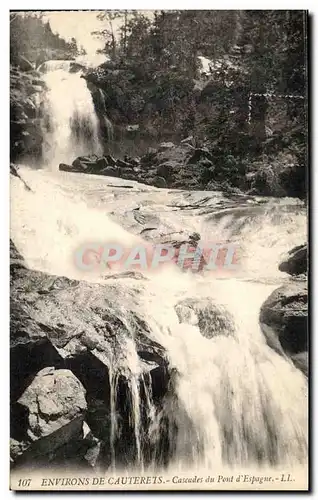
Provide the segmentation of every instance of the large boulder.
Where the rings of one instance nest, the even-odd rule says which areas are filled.
[[[53,367],[47,367],[38,372],[32,382],[24,392],[18,401],[21,405],[26,407],[29,412],[29,425],[28,434],[32,441],[34,441],[53,432],[79,416],[82,416],[87,407],[85,397],[85,389],[79,381],[70,370],[57,370]]]
[[[234,320],[228,311],[222,306],[214,303],[211,299],[205,298],[200,299],[194,298],[187,298],[176,304],[175,309],[180,323],[184,323],[192,325],[198,326],[201,334],[207,338],[212,338],[219,335],[228,336],[233,336],[235,329],[235,325]]]
[[[169,184],[170,184],[173,179],[174,170],[176,166],[176,164],[172,162],[167,161],[158,166],[157,171],[157,176],[164,178]]]
[[[100,165],[98,163],[98,156],[96,155],[92,155],[88,156],[85,156],[79,157],[74,160],[72,164],[73,168],[73,172],[88,173],[95,173],[101,169]],[[103,168],[107,165],[103,165],[103,167],[101,168]]]
[[[32,71],[34,70],[34,66],[25,56],[21,55],[19,55],[17,60],[17,64],[21,71]]]
[[[292,249],[288,253],[283,259],[279,266],[279,270],[287,273],[291,275],[298,275],[302,274],[307,273],[308,260],[307,253],[307,243],[297,246]]]
[[[28,436],[32,441],[36,441],[41,438],[49,435],[67,425],[71,422],[78,420],[82,423],[84,412],[87,408],[85,397],[86,392],[83,386],[70,370],[57,370],[53,367],[47,367],[40,371],[19,399],[17,402],[28,409]],[[54,444],[58,446],[59,442]]]
[[[164,177],[156,176],[150,183],[154,185],[156,187],[161,188],[165,188],[167,187],[167,183],[165,179],[163,178]]]
[[[262,307],[260,313],[260,324],[268,344],[279,353],[298,360],[294,363],[299,366],[304,365],[304,360],[294,356],[308,351],[308,291],[306,282],[296,282],[284,285],[273,292],[265,302]]]
[[[116,167],[108,166],[100,171],[99,174],[100,175],[108,176],[113,177],[120,177],[120,169]]]
[[[20,438],[24,437],[21,442],[13,440],[12,456],[15,460],[16,466],[24,463],[41,462],[41,457],[45,456],[47,461],[52,460],[56,451],[65,445],[69,446],[74,441],[81,440],[83,423],[87,406],[84,387],[70,370],[57,370],[53,367],[47,367],[38,372],[30,384],[23,393],[13,408],[13,414],[19,410],[20,424]]]

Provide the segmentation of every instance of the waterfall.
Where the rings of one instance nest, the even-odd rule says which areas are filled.
[[[81,77],[81,72],[70,73],[70,66],[73,61],[47,61],[41,65],[40,69],[47,87],[41,107],[43,142],[43,159],[46,167],[57,170],[60,163],[71,163],[77,157],[92,154],[102,155],[102,148],[99,138],[99,121],[95,112],[93,100],[85,79]]]
[[[47,89],[42,107],[44,146],[43,155],[45,168],[37,171],[21,166],[18,173],[31,189],[27,190],[19,177],[13,177],[11,184],[11,234],[15,244],[30,268],[71,278],[104,283],[104,273],[86,273],[77,269],[74,263],[74,250],[84,242],[119,241],[128,248],[141,241],[133,214],[137,206],[153,217],[161,231],[166,228],[173,232],[198,230],[204,239],[212,241],[226,240],[240,245],[242,266],[237,273],[220,278],[211,274],[193,275],[185,274],[175,267],[156,275],[147,275],[145,280],[126,280],[120,309],[128,326],[130,321],[127,303],[134,297],[152,339],[165,348],[171,374],[169,391],[159,406],[154,400],[150,370],[138,355],[133,334],[113,353],[109,353],[110,419],[110,469],[130,467],[122,462],[124,455],[137,470],[156,469],[164,465],[174,470],[197,468],[215,469],[219,466],[288,466],[307,463],[307,381],[303,374],[288,360],[280,356],[267,346],[258,321],[259,308],[272,291],[283,283],[285,278],[277,267],[281,254],[306,240],[306,214],[303,205],[296,200],[268,200],[252,205],[220,207],[225,201],[220,193],[189,193],[156,189],[134,184],[130,189],[120,188],[122,180],[116,179],[116,189],[110,184],[110,178],[57,171],[60,162],[71,162],[79,155],[101,154],[98,120],[91,95],[80,73],[69,73],[69,61],[52,61],[41,65]],[[205,311],[203,327],[186,305],[180,308],[180,301],[194,301]],[[200,200],[200,210],[178,211],[179,205],[191,206],[189,195]],[[115,277],[107,276],[108,282],[116,282]]]

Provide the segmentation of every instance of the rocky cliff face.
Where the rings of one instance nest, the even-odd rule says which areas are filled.
[[[11,426],[12,436],[11,457],[14,466],[33,463],[46,466],[55,464],[60,465],[66,459],[68,464],[87,466],[98,463],[101,467],[109,465],[111,445],[115,447],[118,462],[133,453],[134,441],[131,416],[133,402],[129,390],[129,366],[125,364],[125,353],[129,343],[142,368],[139,378],[149,385],[154,403],[159,408],[169,382],[168,362],[164,348],[152,339],[149,328],[141,314],[137,312],[138,290],[133,285],[138,276],[127,280],[119,276],[115,283],[95,284],[80,282],[27,269],[21,257],[11,241],[11,393],[12,405]],[[125,442],[110,443],[111,403],[116,405]],[[115,362],[117,367],[116,378],[116,395],[112,394],[112,379]],[[150,446],[145,437],[144,447]],[[125,301],[125,310],[121,307]]]
[[[31,67],[26,70],[24,65],[24,71],[19,68],[11,66],[10,71],[10,131],[11,137],[10,142],[11,148],[10,155],[12,162],[22,157],[25,158],[32,158],[33,162],[38,158],[41,158],[43,137],[42,135],[41,124],[39,113],[39,102],[41,93],[44,91],[44,82],[42,81],[40,73]]]
[[[270,346],[279,353],[290,358],[294,362],[295,366],[302,370],[307,376],[308,372],[308,295],[307,278],[305,274],[307,271],[307,245],[305,244],[291,250],[287,256],[280,265],[279,269],[293,275],[303,273],[297,281],[293,281],[275,290],[265,302],[262,307],[260,313],[260,323],[267,342]]]

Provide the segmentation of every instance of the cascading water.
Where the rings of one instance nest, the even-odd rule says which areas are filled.
[[[111,398],[111,449],[113,467],[119,466],[116,456],[116,443],[122,439],[117,398],[119,379],[127,380],[127,397],[130,401],[129,425],[134,435],[133,455],[136,468],[149,467],[149,458],[145,460],[143,443],[152,441],[154,449],[164,428],[169,437],[168,467],[182,470],[194,464],[199,467],[214,467],[228,465],[291,465],[305,463],[307,451],[307,381],[302,373],[267,346],[258,322],[258,315],[261,305],[268,296],[285,279],[277,269],[280,254],[304,240],[306,231],[304,207],[291,200],[268,202],[256,209],[252,207],[239,217],[236,211],[218,218],[214,209],[204,216],[189,214],[184,218],[180,215],[179,224],[190,229],[196,220],[198,229],[213,232],[218,237],[228,225],[229,217],[234,217],[226,236],[234,238],[239,226],[245,257],[240,274],[218,279],[212,275],[189,275],[169,269],[159,275],[149,276],[144,289],[140,284],[140,309],[149,327],[153,339],[165,347],[168,354],[170,367],[175,374],[171,390],[159,412],[152,399],[149,382],[138,357],[133,341],[121,346],[121,356],[113,359],[110,372]],[[70,259],[73,249],[84,241],[108,241],[110,235],[128,245],[132,245],[136,237],[128,231],[129,225],[122,229],[104,211],[111,212],[115,206],[119,215],[122,207],[128,212],[139,203],[148,207],[151,198],[154,213],[158,216],[158,207],[167,204],[174,206],[182,200],[182,194],[170,193],[171,203],[167,201],[167,192],[144,187],[121,190],[121,195],[116,195],[105,179],[81,175],[35,171],[21,169],[22,175],[33,191],[26,191],[19,179],[13,179],[12,215],[12,229],[14,240],[31,267],[57,274],[103,282],[103,275],[79,275]],[[200,327],[184,307],[176,314],[175,305],[187,297],[212,306],[206,317],[208,333],[204,338]],[[214,305],[222,304],[233,319],[234,327],[222,326],[214,312]],[[155,468],[160,450],[154,450],[150,463]],[[178,229],[176,212],[171,213],[171,223]],[[50,210],[45,209],[48,198],[56,200]],[[146,397],[139,396],[142,386],[148,387]],[[149,421],[146,425],[141,415],[146,411]],[[162,224],[168,212],[160,213]],[[125,310],[125,296],[122,305]]]
[[[78,156],[93,154],[101,155],[102,147],[99,140],[99,124],[91,94],[87,87],[85,79],[81,77],[81,72],[70,73],[70,67],[71,61],[47,61],[40,67],[47,90],[44,95],[41,111],[43,124],[42,128],[44,140],[43,149],[43,160],[47,167],[57,170],[60,163],[72,162]]]
[[[105,276],[80,272],[74,265],[73,252],[84,241],[99,242],[116,240],[129,247],[141,238],[134,234],[136,224],[133,214],[136,206],[155,218],[160,229],[199,231],[203,238],[211,240],[226,239],[238,243],[242,251],[242,266],[238,273],[218,279],[214,274],[193,275],[183,274],[176,268],[170,268],[158,275],[150,275],[144,280],[126,281],[127,293],[120,306],[125,314],[126,300],[138,289],[139,311],[144,318],[153,339],[166,349],[172,376],[169,392],[158,409],[153,399],[151,380],[137,353],[133,338],[120,346],[120,356],[110,356],[110,440],[111,468],[126,467],[118,459],[116,452],[123,439],[122,426],[127,425],[135,437],[130,449],[134,466],[140,470],[166,465],[173,470],[183,470],[193,466],[211,468],[237,465],[281,466],[307,463],[307,382],[304,376],[291,362],[277,354],[267,346],[259,326],[258,315],[262,303],[286,278],[276,269],[281,254],[306,239],[306,213],[301,203],[293,200],[263,200],[262,204],[231,207],[227,210],[218,210],[222,197],[219,193],[191,193],[162,190],[131,183],[131,189],[121,188],[121,181],[116,178],[116,188],[109,187],[110,179],[64,172],[32,170],[21,166],[19,173],[32,190],[26,190],[19,178],[12,178],[11,229],[14,242],[30,267],[50,273],[104,283]],[[44,107],[50,123],[44,131],[47,148],[45,157],[47,165],[58,167],[59,162],[67,162],[79,155],[99,152],[97,119],[86,83],[78,74],[70,74],[63,68],[51,68],[45,75],[48,91]],[[194,300],[200,305],[206,304],[205,333],[187,305],[176,306],[186,299]],[[118,399],[119,386],[124,379],[130,422],[122,423]],[[175,210],[177,206],[190,204],[183,196],[195,196],[203,202],[191,211]],[[163,433],[165,437],[168,458],[159,461]],[[74,120],[79,120],[85,139],[75,133]]]

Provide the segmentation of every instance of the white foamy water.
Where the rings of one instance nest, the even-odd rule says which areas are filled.
[[[104,275],[79,272],[74,263],[74,250],[83,243],[116,240],[129,247],[142,240],[140,233],[146,223],[162,234],[198,231],[207,240],[227,240],[240,244],[242,258],[240,270],[235,274],[217,277],[211,273],[189,275],[172,266],[142,281],[126,279],[127,293],[121,304],[123,311],[135,289],[139,289],[138,310],[148,325],[153,339],[166,347],[174,382],[159,412],[154,403],[149,378],[139,358],[133,340],[122,346],[120,359],[112,359],[110,368],[111,406],[110,441],[112,467],[116,469],[116,441],[120,440],[116,394],[120,376],[126,379],[131,402],[129,415],[135,438],[135,462],[141,471],[146,466],[142,443],[145,435],[153,443],[162,431],[163,421],[168,428],[170,457],[168,467],[185,471],[193,466],[214,469],[218,466],[288,466],[307,463],[307,381],[303,374],[288,360],[280,356],[267,346],[259,325],[258,316],[261,305],[271,292],[286,280],[287,276],[278,271],[277,265],[283,253],[306,239],[306,214],[302,204],[294,200],[266,200],[261,204],[232,203],[219,193],[191,193],[163,190],[118,179],[20,167],[19,173],[32,190],[27,191],[19,178],[13,176],[11,186],[11,233],[14,242],[30,267],[50,273],[100,282],[104,282]],[[51,120],[55,127],[46,137],[49,146],[48,157],[67,162],[68,158],[59,155],[76,152],[75,157],[86,152],[84,142],[73,143],[70,121],[76,110],[91,117],[91,102],[84,87],[70,90],[73,75],[69,75],[64,82],[51,74],[48,100]],[[187,298],[195,299],[198,304],[211,304],[211,314],[207,313],[205,328],[212,334],[203,336],[195,317],[185,309],[178,318],[174,305]],[[142,405],[146,405],[149,420],[147,429],[143,428]],[[66,109],[62,105],[62,92],[73,94]],[[233,328],[222,326],[222,317],[232,318]],[[214,316],[214,306],[226,309],[220,316]],[[186,210],[176,208],[193,203],[193,208]],[[154,457],[150,465],[155,468],[157,464]],[[230,208],[221,211],[222,204]],[[141,387],[145,395],[141,399]]]
[[[69,73],[70,61],[50,61],[43,64],[43,78],[48,89],[45,95],[42,112],[45,118],[43,126],[44,141],[43,148],[44,165],[57,171],[60,163],[71,163],[76,157],[91,154],[101,154],[102,150],[98,134],[98,120],[95,111],[92,97],[87,87],[85,79],[81,77],[81,72]]]

